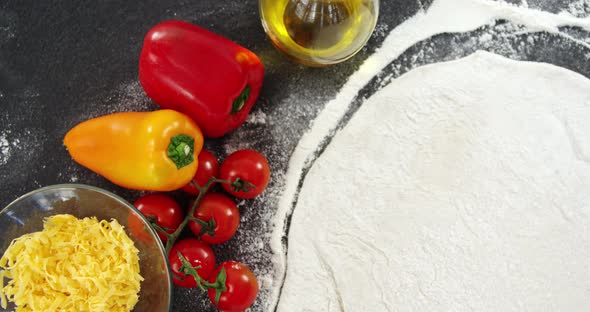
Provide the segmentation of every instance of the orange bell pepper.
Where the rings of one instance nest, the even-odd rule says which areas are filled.
[[[157,191],[170,191],[178,189],[189,183],[194,176],[197,169],[198,161],[197,157],[203,147],[203,136],[198,126],[188,116],[173,110],[159,110],[152,112],[125,112],[112,114],[84,121],[73,128],[65,135],[64,143],[73,159],[80,164],[101,175],[115,184],[131,189]]]

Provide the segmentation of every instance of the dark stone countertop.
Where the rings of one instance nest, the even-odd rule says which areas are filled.
[[[267,237],[271,230],[270,220],[276,207],[289,157],[299,139],[323,105],[335,95],[348,78],[381,43],[389,31],[422,8],[427,7],[431,1],[409,0],[383,0],[376,31],[366,47],[350,60],[334,66],[323,68],[310,68],[292,63],[275,50],[266,36],[260,23],[257,2],[252,0],[236,1],[223,0],[211,1],[87,1],[56,1],[4,0],[0,5],[0,208],[27,192],[46,185],[73,182],[95,185],[114,192],[132,203],[141,193],[120,188],[73,162],[62,144],[63,135],[77,123],[96,116],[119,111],[146,111],[158,108],[144,94],[138,82],[138,58],[144,36],[150,27],[164,20],[177,19],[188,21],[212,30],[248,48],[260,56],[266,67],[265,84],[258,102],[253,110],[257,118],[221,139],[207,140],[206,147],[215,152],[220,159],[235,150],[246,147],[260,150],[269,158],[273,172],[273,178],[266,194],[254,200],[239,202],[243,222],[236,236],[226,244],[214,247],[219,262],[231,259],[247,262],[260,276],[271,277],[270,250]],[[568,68],[590,77],[590,67],[587,48],[569,42],[565,37],[542,33],[495,36],[506,24],[499,22],[470,33],[437,35],[412,47],[390,65],[361,92],[348,117],[362,104],[362,98],[369,96],[383,85],[383,80],[394,78],[420,65],[462,57],[479,48],[517,59],[548,62]],[[195,289],[175,289],[174,311],[213,311],[205,296]],[[554,12],[565,10],[572,1],[528,0],[528,6]],[[565,31],[578,38],[590,38],[586,32],[566,27]],[[183,203],[189,199],[180,192],[171,194]],[[493,42],[473,40],[491,34]],[[262,294],[252,310],[261,311]]]

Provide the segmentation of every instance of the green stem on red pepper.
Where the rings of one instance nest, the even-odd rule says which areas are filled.
[[[168,108],[184,113],[197,123],[205,137],[220,137],[242,125],[260,94],[264,78],[264,67],[259,57],[251,51],[223,37],[201,27],[183,21],[173,20],[161,23],[155,26],[145,35],[139,61],[139,80],[146,94],[163,108]],[[194,78],[205,76],[209,83],[192,83]],[[195,51],[209,51],[195,58]],[[210,85],[220,86],[212,89]],[[227,76],[233,76],[228,82]]]
[[[243,108],[249,97],[251,92],[250,86],[246,86],[242,92],[240,94],[234,101],[232,106],[231,115],[233,115],[239,112]]]

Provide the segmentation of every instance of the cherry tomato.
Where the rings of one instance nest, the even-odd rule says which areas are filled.
[[[156,193],[152,193],[140,197],[134,204],[137,209],[145,216],[149,219],[153,218],[160,227],[168,229],[166,233],[173,233],[182,222],[184,218],[184,211],[174,199],[164,194]],[[158,234],[163,243],[167,242],[167,237],[158,230]]]
[[[143,221],[138,214],[130,213],[128,216],[127,224],[127,228],[129,229],[131,236],[134,240],[138,240],[148,244],[154,243],[154,239],[152,238],[151,233],[148,227]]]
[[[214,155],[210,152],[206,150],[201,150],[198,156],[198,165],[197,170],[192,182],[183,187],[182,190],[186,192],[191,194],[198,195],[200,190],[192,184],[193,181],[202,187],[208,182],[211,177],[215,177],[218,175],[219,165],[218,161]]]
[[[240,220],[239,212],[235,203],[228,197],[219,193],[207,193],[202,199],[199,205],[195,211],[194,216],[204,222],[205,228],[200,224],[194,221],[189,221],[189,227],[195,235],[199,236],[202,241],[209,244],[219,244],[228,240],[234,235],[238,228]],[[203,235],[200,235],[203,230]]]
[[[233,261],[230,261],[220,264],[211,277],[209,282],[214,283],[223,267],[226,273],[226,291],[221,292],[218,303],[216,303],[216,289],[208,289],[208,295],[211,302],[219,309],[223,311],[230,312],[244,311],[252,305],[255,300],[258,293],[258,282],[256,276],[248,267],[241,263]]]
[[[168,258],[173,275],[173,282],[178,286],[186,288],[196,287],[197,284],[193,276],[187,276],[181,271],[182,263],[178,255],[178,251],[183,255],[194,268],[199,267],[201,268],[196,269],[197,273],[202,279],[207,280],[211,277],[215,267],[215,256],[211,248],[201,241],[195,238],[188,238],[177,241],[171,249]]]
[[[223,162],[220,169],[220,178],[223,180],[234,181],[238,178],[243,181],[251,183],[254,187],[250,187],[248,192],[234,190],[230,184],[223,184],[223,187],[226,191],[234,196],[241,198],[254,198],[264,191],[270,179],[270,168],[268,162],[264,156],[256,151],[247,149],[235,152],[228,156]]]

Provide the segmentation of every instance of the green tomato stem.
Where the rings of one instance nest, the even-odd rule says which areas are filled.
[[[223,184],[227,184],[231,185],[233,190],[238,191],[248,192],[255,187],[252,183],[246,181],[239,178],[233,181],[228,180],[224,180],[213,177],[211,177],[204,186],[200,186],[196,183],[192,184],[200,191],[189,211],[182,222],[176,230],[172,234],[164,232],[167,237],[166,248],[166,254],[168,254],[176,241],[188,223],[188,222],[192,220],[197,222],[193,216],[196,209],[200,203],[202,199],[209,189],[212,184],[217,183]]]
[[[191,182],[199,191],[199,193],[184,219],[177,229],[172,233],[162,232],[167,238],[165,249],[168,255],[171,249],[190,220],[194,221],[202,225],[205,230],[205,225],[215,227],[215,222],[213,219],[208,222],[198,219],[193,216],[200,203],[212,184],[216,183],[227,184],[231,185],[233,190],[248,192],[255,186],[249,182],[238,178],[233,181],[218,179],[212,176],[202,188],[197,183]],[[194,268],[182,254],[183,253],[177,252],[182,265],[181,270],[186,276],[193,276],[199,288],[205,291],[208,289],[216,289],[215,302],[217,304],[222,293],[227,290],[225,283],[226,279],[226,272],[223,267],[216,278],[215,282],[211,283],[201,278],[197,272],[198,267]],[[156,229],[164,230],[165,229],[153,223]],[[204,234],[202,230],[199,236]]]
[[[211,185],[217,181],[217,179],[213,177],[208,180],[206,184],[202,187],[195,183],[195,186],[199,189],[199,194],[190,208],[189,211],[182,222],[179,226],[168,238],[166,244],[166,254],[169,253],[172,247],[186,226],[193,216],[196,209],[200,203],[202,199]]]
[[[193,276],[198,286],[201,290],[205,291],[209,289],[216,289],[215,304],[218,304],[221,294],[228,289],[225,284],[226,280],[226,273],[225,268],[222,267],[215,280],[215,282],[211,283],[205,279],[201,278],[197,271],[201,267],[193,267],[179,250],[177,253],[182,265],[179,269],[187,276]]]

